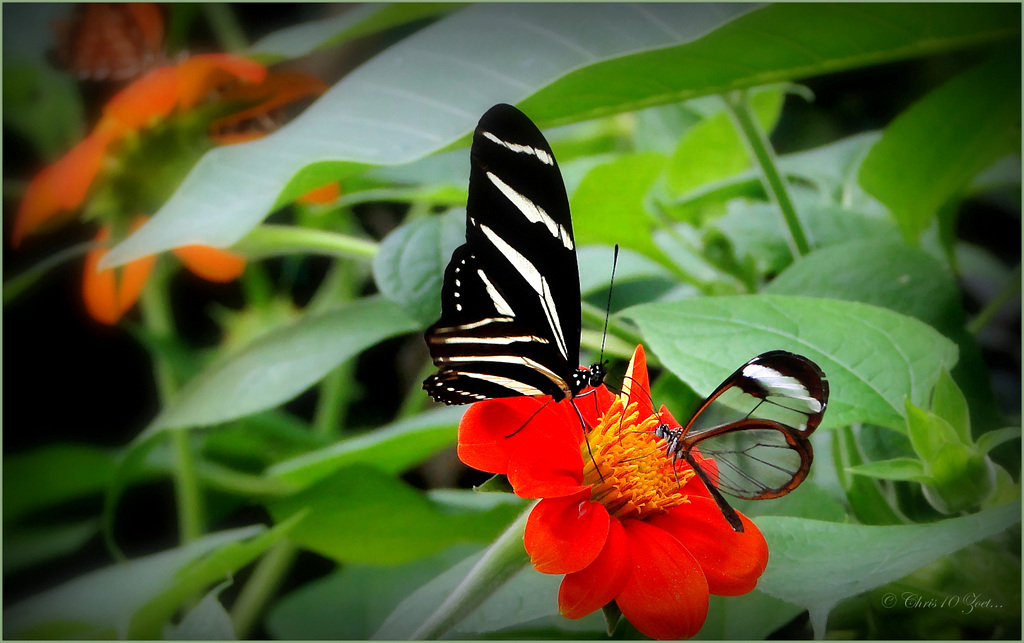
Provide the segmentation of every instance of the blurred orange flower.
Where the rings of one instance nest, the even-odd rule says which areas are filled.
[[[268,113],[288,103],[324,92],[327,86],[316,78],[301,73],[268,71],[265,66],[239,56],[215,53],[194,55],[175,64],[156,68],[121,90],[109,100],[92,132],[60,159],[40,172],[30,182],[16,214],[11,239],[11,247],[18,247],[26,235],[63,222],[82,206],[109,158],[118,150],[116,144],[139,134],[173,115],[189,113],[213,104],[224,108],[213,114],[206,136],[213,144],[226,144],[259,138],[268,132],[259,126],[271,121]],[[96,265],[106,251],[104,247],[88,253],[82,292],[90,315],[105,324],[114,324],[135,303],[156,258],[147,257],[117,269],[96,272]],[[233,280],[245,270],[245,259],[217,248],[196,245],[179,248],[174,251],[190,271],[205,279],[222,282]],[[134,216],[132,222],[104,220],[96,241],[113,243],[116,230],[139,227],[146,217]],[[331,194],[332,186],[323,186],[319,195],[322,200]],[[239,132],[244,124],[255,122],[258,129]],[[117,216],[133,216],[124,211]]]

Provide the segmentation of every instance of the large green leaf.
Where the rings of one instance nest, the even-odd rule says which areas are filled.
[[[771,295],[706,298],[642,305],[624,311],[623,315],[636,321],[644,338],[663,365],[701,394],[709,394],[735,369],[759,353],[779,348],[805,355],[817,363],[826,374],[830,385],[830,400],[823,422],[828,426],[839,426],[856,422],[866,422],[904,429],[904,397],[924,405],[943,367],[950,368],[957,358],[956,345],[918,320],[880,308],[852,302]]]
[[[31,513],[66,501],[102,492],[113,478],[116,465],[116,454],[90,445],[64,444],[53,444],[3,458],[3,521],[6,528]]]
[[[494,538],[521,510],[521,502],[513,496],[465,491],[436,491],[427,496],[389,475],[367,465],[355,465],[344,469],[299,493],[268,502],[268,509],[278,522],[306,510],[310,512],[290,535],[293,540],[315,552],[339,561],[378,564],[400,564],[431,554],[461,542],[486,542]]]
[[[307,165],[331,162],[338,177],[370,165],[392,165],[410,162],[443,148],[471,132],[481,114],[498,101],[516,102],[574,69],[625,54],[688,43],[751,9],[750,5],[722,5],[711,12],[703,5],[672,4],[650,5],[609,4],[583,7],[570,4],[484,4],[466,8],[408,37],[349,74],[294,121],[271,136],[250,143],[218,148],[205,156],[183,182],[178,191],[148,223],[106,255],[104,267],[187,243],[201,242],[220,247],[233,244],[258,224],[274,207],[325,181],[320,166],[318,182],[292,177]]]
[[[266,626],[272,636],[281,640],[365,640],[370,638],[396,606],[419,587],[477,550],[479,546],[462,544],[445,550],[439,553],[407,564],[394,566],[379,566],[348,564],[338,571],[308,583],[285,596],[273,606],[267,617]]]
[[[397,474],[455,443],[458,425],[465,407],[443,407],[362,435],[342,440],[324,448],[315,450],[279,463],[268,470],[268,474],[295,485],[299,488],[304,488],[331,475],[340,468],[354,464],[366,464],[388,473]]]
[[[268,35],[251,46],[245,53],[262,62],[268,64],[284,59],[298,58],[319,50],[337,46],[353,39],[369,35],[418,20],[432,17],[460,6],[452,3],[424,3],[368,4],[353,6],[339,15],[286,28]]]
[[[916,241],[933,220],[943,204],[966,188],[971,180],[1006,154],[1020,149],[1021,73],[1018,45],[1010,55],[995,56],[989,61],[962,74],[931,93],[902,114],[891,124],[863,162],[859,177],[863,188],[887,205],[898,222],[907,241]]]
[[[765,517],[757,522],[768,543],[772,558],[768,568],[758,583],[758,589],[767,594],[810,610],[812,623],[819,639],[823,636],[828,612],[840,601],[901,578],[930,562],[973,543],[1000,533],[1020,521],[1020,503],[1011,502],[978,514],[927,524],[891,526],[873,526],[833,523],[786,517]]]
[[[116,564],[78,577],[64,584],[6,608],[3,627],[5,637],[51,638],[60,635],[66,637],[73,633],[79,638],[100,638],[132,635],[143,638],[157,637],[163,624],[190,595],[241,567],[283,534],[288,525],[272,532],[256,526],[212,534],[182,547]]]
[[[162,429],[215,424],[270,408],[290,399],[318,381],[340,363],[388,337],[415,330],[417,326],[396,304],[379,297],[365,299],[323,313],[305,316],[295,323],[273,331],[259,338],[250,345],[212,365],[182,388],[178,395],[147,428],[147,434]]]
[[[370,165],[404,164],[443,148],[470,132],[480,114],[497,101],[522,102],[525,112],[542,125],[566,122],[750,86],[805,77],[1009,38],[1019,32],[1019,8],[1007,5],[776,5],[747,14],[750,6],[670,4],[647,5],[485,4],[465,9],[405,39],[350,74],[287,127],[262,140],[213,150],[198,163],[174,196],[153,219],[104,258],[104,267],[187,243],[201,242],[220,247],[232,245],[260,222],[272,208],[324,182],[324,169],[340,177]],[[315,163],[318,176],[295,177],[296,173]]]
[[[382,294],[403,306],[406,312],[425,327],[437,320],[441,313],[440,292],[444,271],[456,247],[465,241],[465,210],[454,210],[440,216],[430,216],[410,221],[391,232],[382,242],[373,262],[374,278]]]

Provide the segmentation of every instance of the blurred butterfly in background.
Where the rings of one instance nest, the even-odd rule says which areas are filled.
[[[70,70],[81,80],[126,82],[137,78],[165,61],[164,40],[164,20],[159,7],[151,3],[87,3],[75,6],[73,18],[53,24],[58,40],[53,56],[57,64]]]

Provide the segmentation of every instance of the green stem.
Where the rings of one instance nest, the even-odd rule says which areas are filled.
[[[240,640],[246,639],[262,615],[266,604],[280,588],[280,580],[291,566],[299,552],[298,547],[290,541],[284,540],[276,545],[263,556],[254,568],[252,574],[240,592],[231,611],[231,617],[236,636]]]
[[[967,330],[973,335],[977,335],[992,319],[1007,302],[1015,296],[1019,296],[1021,291],[1021,265],[1018,264],[1009,280],[1000,291],[966,326]]]
[[[761,176],[766,192],[779,209],[790,233],[789,244],[794,257],[807,255],[810,251],[810,247],[785,183],[778,169],[777,159],[768,137],[760,127],[751,111],[746,90],[735,90],[724,95],[724,102],[761,172]]]
[[[52,269],[64,262],[84,255],[91,250],[103,245],[94,241],[87,241],[73,245],[45,258],[18,275],[6,281],[3,285],[3,305],[6,306],[24,292],[33,284],[44,276]]]
[[[248,45],[244,32],[236,19],[231,6],[225,3],[210,3],[202,5],[206,18],[222,51],[235,52],[244,50]]]
[[[174,458],[173,475],[179,522],[179,536],[182,544],[198,539],[204,532],[205,514],[201,487],[187,430],[171,430],[171,447]],[[154,337],[167,338],[174,336],[174,328],[169,297],[169,271],[164,262],[158,261],[149,280],[140,297],[139,304],[145,326]],[[177,388],[172,368],[159,351],[154,351],[151,355],[155,377],[162,405],[166,405],[174,396]]]
[[[414,640],[438,640],[471,613],[499,589],[528,563],[529,559],[525,551],[523,541],[527,519],[536,502],[530,504],[499,538],[490,547],[462,581],[438,608],[417,630],[410,638]]]
[[[254,229],[233,248],[250,258],[257,258],[290,254],[321,254],[359,259],[372,259],[377,252],[378,244],[359,238],[327,231],[292,226],[265,224]]]

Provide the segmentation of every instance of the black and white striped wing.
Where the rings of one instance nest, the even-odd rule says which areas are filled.
[[[578,367],[581,320],[579,277],[568,201],[564,184],[550,147],[537,127],[516,108],[500,103],[483,115],[472,140],[466,243],[455,251],[447,268],[442,289],[442,316],[424,335],[438,371],[424,382],[424,389],[437,401],[454,404],[521,395],[551,395],[557,400],[574,395],[573,376]]]
[[[828,400],[828,383],[822,370],[808,358],[785,351],[771,351],[754,358],[735,372],[706,400],[682,432],[679,447],[687,452],[695,446],[703,458],[714,458],[718,473],[709,476],[718,489],[736,497],[747,499],[764,499],[782,496],[796,488],[808,475],[813,455],[808,438],[821,422]]]

